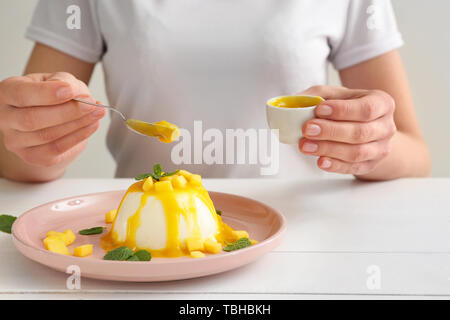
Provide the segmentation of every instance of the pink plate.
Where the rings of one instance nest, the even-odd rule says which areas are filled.
[[[222,272],[244,265],[253,261],[280,244],[285,233],[286,227],[285,218],[277,211],[257,201],[243,197],[224,193],[214,192],[209,193],[216,208],[222,210],[222,219],[233,228],[247,230],[252,238],[260,241],[256,245],[232,252],[226,252],[195,259],[189,257],[173,258],[154,258],[149,262],[108,261],[102,259],[105,253],[99,246],[100,235],[84,236],[77,234],[77,239],[69,248],[73,253],[73,248],[85,244],[90,243],[94,245],[93,255],[83,258],[61,255],[45,250],[42,240],[49,230],[63,231],[70,228],[76,234],[79,230],[96,226],[106,226],[108,230],[111,225],[104,222],[106,212],[117,207],[125,191],[115,191],[78,196],[48,203],[27,211],[18,218],[13,225],[12,231],[14,243],[18,250],[27,257],[56,270],[65,272],[69,266],[75,265],[80,268],[82,277],[120,281],[128,281],[145,282],[184,279],[204,276]]]

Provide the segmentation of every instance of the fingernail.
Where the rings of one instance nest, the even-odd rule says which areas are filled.
[[[63,87],[63,88],[58,89],[56,93],[57,98],[62,99],[68,99],[72,96],[72,92],[71,88],[67,87]]]
[[[332,164],[330,160],[326,159],[325,159],[322,161],[321,168],[330,168]]]
[[[95,110],[91,113],[92,117],[97,118],[98,118],[104,115],[104,110],[99,108],[95,108],[97,109]]]
[[[102,110],[99,108],[85,103],[79,102],[77,102],[77,105],[80,111],[84,113],[92,113],[98,110],[98,109]]]
[[[97,121],[93,123],[88,126],[88,129],[97,129],[98,125],[99,127],[99,122]]]
[[[313,152],[317,151],[318,147],[319,146],[315,143],[309,142],[305,142],[303,145],[302,150],[306,152]]]
[[[330,106],[326,105],[321,105],[316,108],[316,114],[320,116],[327,116],[332,114],[332,108]]]
[[[306,135],[313,136],[319,135],[321,131],[321,127],[315,124],[308,124],[305,131]]]

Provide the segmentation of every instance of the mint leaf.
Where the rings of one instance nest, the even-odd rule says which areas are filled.
[[[151,176],[151,177],[157,181],[162,177],[170,176],[175,174],[179,172],[179,170],[176,170],[172,172],[168,172],[162,173],[162,168],[160,164],[155,164],[153,167],[154,172],[152,173],[145,173],[135,176],[135,180],[142,180],[147,178]]]
[[[134,252],[130,249],[128,247],[124,246],[125,247],[120,247],[108,252],[104,257],[104,260],[109,260],[124,261],[128,259],[133,256],[134,256]]]
[[[135,255],[132,256],[125,260],[128,261],[140,261],[138,257]]]
[[[162,168],[160,164],[155,164],[153,167],[154,175],[159,176],[161,176],[162,170]]]
[[[84,229],[79,231],[79,234],[82,235],[88,235],[101,234],[103,232],[104,228],[105,227],[92,227],[94,228]]]
[[[17,218],[13,216],[9,215],[0,215],[0,231],[11,234],[11,229],[14,222]]]
[[[124,246],[125,247],[120,247],[108,252],[104,257],[104,260],[127,261],[150,261],[151,259],[151,253],[145,250],[140,250],[135,253],[130,249],[128,247]]]
[[[228,252],[237,250],[250,246],[251,244],[250,240],[247,238],[242,238],[237,240],[232,243],[226,244],[228,245],[224,247],[223,250]]]
[[[150,261],[151,259],[151,253],[145,250],[140,250],[136,252],[135,255],[138,259],[140,261]]]
[[[151,173],[143,173],[145,174],[140,174],[136,176],[135,177],[134,179],[139,181],[140,180],[146,179],[147,178],[151,176],[153,176],[153,174]]]
[[[177,171],[170,172],[166,172],[159,177],[164,177],[173,175],[179,172],[179,170],[175,170]]]
[[[216,214],[220,216],[222,215],[222,211],[221,210],[217,210],[216,208]]]

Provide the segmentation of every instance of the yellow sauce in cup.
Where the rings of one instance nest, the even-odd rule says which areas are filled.
[[[288,96],[276,97],[270,100],[269,101],[269,105],[282,108],[302,108],[314,106],[325,100],[319,96],[305,96],[297,95],[295,96]]]

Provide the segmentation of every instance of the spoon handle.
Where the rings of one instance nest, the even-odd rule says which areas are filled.
[[[123,119],[125,121],[127,120],[125,116],[118,110],[114,107],[110,106],[107,106],[100,104],[93,103],[82,99],[76,98],[71,99],[73,100],[82,103],[83,103],[95,106],[104,108],[110,110],[111,110],[119,114]]]

